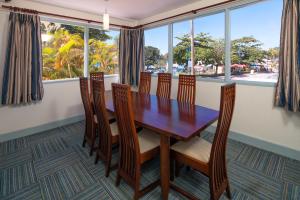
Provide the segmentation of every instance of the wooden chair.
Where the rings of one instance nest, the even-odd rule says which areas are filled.
[[[90,98],[92,103],[92,107],[94,110],[93,102],[94,98],[93,97],[93,86],[92,81],[95,80],[99,80],[104,81],[104,73],[102,72],[92,72],[94,73],[90,73],[90,78],[89,76],[90,82],[90,92],[91,98]]]
[[[171,90],[171,85],[172,77],[171,73],[158,73],[158,83],[157,87],[156,96],[166,98],[170,98]]]
[[[133,112],[131,94],[130,87],[127,85],[113,83],[112,86],[113,98],[115,113],[118,125],[119,131],[119,149],[120,153],[117,177],[116,181],[116,185],[119,186],[121,178],[122,178],[130,185],[134,188],[134,199],[138,199],[146,193],[150,191],[156,187],[161,182],[158,180],[152,183],[140,191],[141,165],[145,162],[151,159],[159,153],[160,149],[160,137],[156,134],[149,130],[144,128],[139,134],[137,134],[134,122],[134,116]]]
[[[99,80],[104,82],[104,72],[94,72],[90,73],[90,91],[92,106],[94,114],[95,114],[95,109],[94,111],[95,107],[93,101],[94,101],[93,94],[93,86],[92,81],[95,80]],[[113,114],[109,112],[108,113],[108,117],[110,121],[110,123],[114,122],[115,120],[115,118]]]
[[[140,75],[140,79],[138,92],[141,93],[150,94],[151,84],[151,72],[141,72]]]
[[[189,103],[191,104],[195,104],[196,83],[196,79],[195,75],[184,75],[180,74],[179,77],[178,87],[177,100],[183,102]]]
[[[92,82],[93,80],[97,80],[104,81],[104,73],[102,72],[93,72],[91,73],[90,74],[90,94],[93,95],[93,86]],[[93,98],[92,99],[93,101]]]
[[[94,148],[96,136],[96,131],[98,124],[94,115],[89,93],[88,80],[87,78],[81,77],[80,78],[80,88],[81,96],[85,112],[85,117],[86,121],[85,126],[85,133],[82,146],[85,147],[86,142],[87,142],[91,149],[90,150],[90,155],[92,155]]]
[[[118,142],[119,132],[117,127],[117,123],[110,123],[108,114],[105,105],[105,96],[104,81],[102,80],[93,80],[92,82],[95,112],[97,118],[98,124],[99,145],[96,154],[95,164],[97,164],[99,157],[104,161],[105,165],[105,176],[108,178],[111,167],[112,151],[112,149],[113,145],[118,144]],[[118,165],[116,165],[111,168],[117,168],[115,167]]]
[[[171,158],[175,160],[175,167],[176,165],[175,173],[178,177],[181,164],[187,165],[194,169],[199,171],[209,177],[209,181],[211,198],[213,200],[219,199],[222,194],[226,190],[228,198],[231,198],[228,176],[227,177],[226,156],[226,147],[228,134],[232,118],[234,108],[235,100],[235,84],[229,84],[231,85],[222,86],[221,91],[220,111],[217,128],[214,138],[213,144],[199,137],[193,138],[186,142],[179,142],[171,147]],[[172,187],[179,192],[188,197],[192,199],[196,199],[195,197],[178,187],[174,185]],[[174,178],[172,173],[171,175],[171,180]]]

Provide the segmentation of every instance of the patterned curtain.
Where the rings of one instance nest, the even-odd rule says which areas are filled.
[[[40,18],[35,14],[31,15],[16,13],[10,13],[9,20],[9,33],[7,49],[5,60],[3,80],[2,91],[2,104],[5,105],[13,104],[13,105],[29,103],[42,100],[43,96],[42,75],[41,33],[40,26]]]
[[[128,84],[136,86],[138,85],[139,77],[140,70],[143,69],[144,65],[144,29],[141,29],[131,30],[124,29],[120,31],[119,50],[119,61],[120,77],[121,83],[126,84]]]
[[[279,63],[279,77],[276,90],[275,101],[275,106],[285,107],[287,110],[295,112],[300,111],[300,48],[300,30],[299,11],[300,9],[299,0],[285,0],[284,5],[281,23],[281,31]]]

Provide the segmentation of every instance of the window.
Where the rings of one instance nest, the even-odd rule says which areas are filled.
[[[164,26],[156,28],[153,29],[145,30],[145,47],[144,51],[145,61],[145,71],[153,72],[154,73],[163,72],[167,72],[168,70],[168,26]]]
[[[42,75],[44,80],[50,80],[72,78],[78,77],[83,75],[84,61],[84,29],[83,27],[64,24],[45,22],[47,21],[41,21],[42,45],[43,71]]]
[[[282,8],[282,0],[269,0],[235,9],[231,11],[231,64],[231,79],[234,80],[258,81],[265,82],[276,82],[278,77],[278,64],[280,33],[280,24]]]
[[[225,42],[224,38],[225,34],[225,13],[220,13],[212,15],[198,18],[194,20],[194,60],[193,64],[194,68],[194,75],[200,75],[204,77],[219,78],[224,78],[225,72]]]
[[[182,22],[174,23],[173,26],[173,75],[177,75],[181,73],[184,74],[190,74],[192,70],[191,55],[191,21],[184,21]]]
[[[119,31],[106,31],[98,29],[90,28],[89,31],[89,72],[104,72],[104,74],[114,74],[118,73],[118,49]]]

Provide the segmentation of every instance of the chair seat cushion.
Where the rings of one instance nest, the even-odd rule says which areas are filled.
[[[143,130],[138,133],[138,137],[140,149],[140,153],[142,154],[155,148],[160,146],[160,136],[157,134],[147,129],[143,128]]]
[[[172,150],[185,155],[192,158],[202,162],[204,163],[208,163],[209,161],[211,150],[212,144],[204,139],[203,139],[199,137],[197,137],[190,139],[191,140],[185,142],[181,141],[171,146],[171,148]]]
[[[113,122],[115,123],[111,123],[110,125],[112,136],[116,136],[119,135],[119,130],[118,129],[117,122]]]

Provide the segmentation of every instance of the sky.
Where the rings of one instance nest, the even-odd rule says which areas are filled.
[[[267,0],[262,2],[237,8],[231,10],[230,14],[231,20],[231,40],[247,36],[252,36],[254,37],[263,43],[262,49],[267,49],[275,47],[279,47],[280,34],[281,18],[283,4],[283,0]],[[218,13],[212,15],[200,17],[194,19],[194,35],[203,32],[209,33],[214,39],[221,39],[225,37],[225,13]],[[168,53],[168,26],[163,26],[158,28],[150,29],[145,31],[145,47],[150,45],[159,48],[162,54]],[[175,46],[179,41],[175,38],[189,33],[191,24],[190,21],[181,21],[173,24],[173,45]]]

